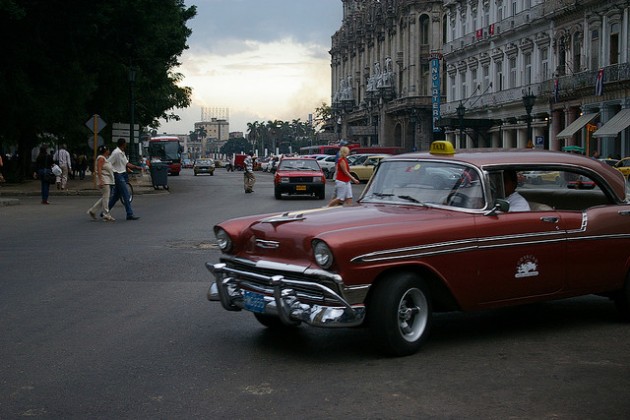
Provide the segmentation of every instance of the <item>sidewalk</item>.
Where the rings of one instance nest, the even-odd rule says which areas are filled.
[[[27,179],[20,183],[15,184],[9,183],[0,184],[0,206],[17,205],[20,203],[19,197],[24,196],[40,196],[41,191],[40,180]],[[94,182],[91,174],[86,176],[82,181],[77,178],[68,180],[66,191],[56,190],[56,185],[50,185],[50,196],[100,196],[100,193]],[[162,193],[169,192],[165,189],[155,190],[152,185],[150,175],[146,173],[144,174],[139,174],[134,177],[130,177],[130,182],[133,186],[135,195]]]

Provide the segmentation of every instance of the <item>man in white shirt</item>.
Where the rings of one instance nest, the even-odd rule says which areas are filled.
[[[61,175],[57,177],[56,184],[58,189],[65,190],[67,185],[68,175],[72,168],[71,165],[71,158],[70,154],[66,149],[66,145],[64,143],[53,156],[53,160],[57,161],[62,171]]]
[[[516,171],[512,170],[505,170],[503,173],[503,178],[505,194],[507,200],[509,204],[509,212],[515,212],[530,211],[530,205],[523,196],[516,192],[516,188],[518,184],[518,180]]]
[[[249,152],[247,156],[244,160],[244,185],[245,193],[253,193],[253,187],[256,181],[256,178],[253,172],[254,159],[253,158],[253,152]]]
[[[122,197],[126,212],[126,220],[136,220],[140,218],[134,215],[129,198],[129,192],[127,188],[128,175],[127,174],[127,169],[135,169],[140,170],[142,168],[129,162],[125,154],[126,146],[126,140],[123,138],[119,138],[117,142],[117,148],[113,151],[108,159],[112,166],[114,174],[114,189],[109,201],[109,206],[110,211],[118,200]]]

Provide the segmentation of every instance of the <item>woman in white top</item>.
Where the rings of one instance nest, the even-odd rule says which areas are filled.
[[[111,186],[114,185],[114,180],[112,164],[108,160],[110,152],[107,146],[100,146],[98,150],[98,156],[96,162],[96,168],[95,172],[97,177],[97,185],[101,192],[101,197],[87,212],[89,216],[96,220],[97,218],[96,213],[101,207],[102,216],[105,221],[115,221],[115,219],[110,215],[108,206]]]

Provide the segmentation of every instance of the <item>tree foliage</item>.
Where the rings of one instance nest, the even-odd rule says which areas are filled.
[[[234,138],[230,139],[221,147],[220,152],[221,153],[229,156],[230,155],[242,153],[247,153],[251,150],[251,146],[246,139],[241,137],[242,138]]]
[[[186,7],[183,0],[125,0],[98,2],[79,0],[3,0],[0,4],[0,35],[3,40],[3,59],[0,65],[0,112],[5,123],[0,125],[0,141],[6,145],[18,145],[21,157],[30,158],[30,151],[43,133],[49,133],[69,144],[84,144],[89,133],[83,124],[94,114],[99,114],[106,122],[129,121],[132,85],[135,99],[135,121],[142,126],[158,127],[158,119],[179,119],[169,110],[190,106],[191,88],[179,86],[182,76],[176,72],[181,54],[187,47],[186,41],[192,32],[185,24],[196,15],[196,6]]]
[[[315,131],[313,127],[307,122],[303,122],[299,119],[295,119],[290,122],[279,120],[270,120],[266,122],[259,122],[257,121],[247,124],[248,128],[247,134],[250,145],[250,149],[258,151],[259,155],[264,155],[266,151],[270,154],[275,154],[277,150],[280,154],[284,154],[292,152],[297,152],[299,148],[308,145],[313,140]]]

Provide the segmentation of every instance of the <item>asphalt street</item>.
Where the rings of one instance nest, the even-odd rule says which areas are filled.
[[[211,279],[203,264],[219,259],[211,229],[214,224],[229,217],[325,206],[333,188],[329,182],[326,200],[289,198],[275,201],[270,174],[259,174],[254,194],[243,193],[242,173],[229,173],[219,168],[214,176],[193,176],[190,170],[169,179],[170,192],[137,195],[132,205],[140,220],[126,222],[120,203],[111,211],[117,222],[92,221],[85,213],[97,197],[80,195],[51,197],[51,205],[40,205],[38,196],[19,196],[19,204],[0,208],[0,419],[35,418],[93,419],[216,418],[245,419],[254,417],[319,419],[340,418],[393,419],[615,419],[630,418],[630,326],[617,321],[614,305],[604,298],[588,297],[471,314],[437,314],[430,339],[420,353],[404,358],[384,358],[373,348],[368,331],[362,328],[329,330],[302,326],[289,335],[276,335],[263,328],[248,312],[228,312],[205,298]],[[357,197],[363,186],[354,186]]]

